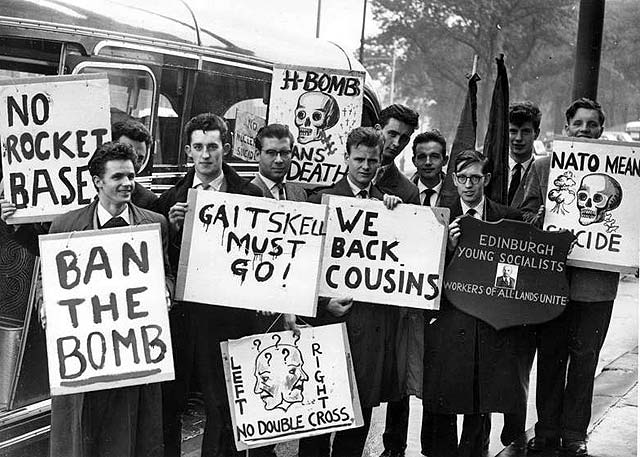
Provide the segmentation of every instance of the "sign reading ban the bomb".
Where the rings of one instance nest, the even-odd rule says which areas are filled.
[[[165,277],[160,229],[158,224],[46,235],[40,237],[43,298],[46,315],[46,336],[50,386],[52,396],[172,380],[174,375],[171,340],[165,292]]]
[[[439,309],[449,213],[448,209],[402,204],[390,211],[379,201],[323,194],[323,201],[329,208],[320,290],[320,296],[339,297],[350,296],[359,301],[424,309]]]
[[[363,422],[351,359],[345,324],[335,324],[326,326],[302,328],[299,337],[289,331],[252,336],[221,343],[228,397],[237,449],[242,450],[362,426]]]
[[[2,153],[2,167],[4,175],[4,197],[16,205],[18,211],[6,221],[11,224],[50,221],[56,216],[90,203],[96,193],[87,166],[89,159],[99,145],[110,140],[110,108],[108,82],[105,75],[88,74],[20,79],[0,81],[0,135]]]
[[[555,139],[547,190],[544,227],[549,230],[568,229],[577,237],[576,244],[569,256],[568,265],[623,272],[637,272],[640,216],[637,206],[640,196],[640,144],[563,137]]]
[[[274,65],[269,108],[269,123],[278,123],[288,125],[293,133],[295,141],[292,150],[292,163],[287,179],[309,185],[331,185],[346,175],[347,168],[344,159],[347,135],[352,130],[361,124],[365,72]]]
[[[471,217],[462,217],[459,221],[461,232],[459,243],[454,252],[445,273],[444,292],[449,301],[459,309],[486,322],[497,329],[524,324],[535,324],[551,320],[561,314],[568,301],[569,286],[566,275],[566,259],[573,236],[569,231],[555,232],[543,231],[523,222],[505,220],[495,223],[483,222]]]
[[[304,316],[315,316],[320,258],[322,252],[326,206],[300,202],[287,201],[216,192],[190,190],[188,196],[189,210],[185,222],[178,272],[176,299],[208,304],[285,313],[293,313]]]

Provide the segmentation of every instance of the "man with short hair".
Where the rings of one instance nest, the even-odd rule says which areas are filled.
[[[433,130],[418,134],[414,139],[412,148],[413,150],[412,162],[416,168],[416,174],[412,181],[418,188],[419,192],[420,204],[424,206],[439,206],[440,202],[440,193],[444,179],[443,168],[446,164],[448,160],[446,148],[446,141],[438,129]]]
[[[424,322],[422,313],[417,310],[406,308],[397,309],[399,316],[398,322],[397,363],[398,368],[397,397],[401,400],[388,402],[385,430],[383,435],[384,449],[382,456],[388,457],[404,455],[409,415],[409,395],[420,395],[420,382],[412,382],[421,377],[422,342]],[[393,104],[382,110],[376,128],[383,134],[384,140],[381,165],[373,182],[382,192],[400,197],[404,203],[421,204],[417,187],[401,173],[394,162],[409,142],[412,135],[418,126],[419,113],[403,105]],[[414,373],[413,379],[408,379],[412,372]],[[408,341],[413,343],[407,347]]]
[[[332,447],[333,457],[361,457],[365,444],[370,425],[372,408],[387,400],[389,393],[394,391],[397,380],[395,364],[395,333],[397,329],[397,314],[395,307],[354,301],[349,296],[338,299],[319,299],[317,324],[321,325],[346,322],[353,365],[364,422],[363,427],[337,432]],[[345,158],[348,166],[347,175],[331,187],[322,190],[310,197],[311,202],[320,203],[323,194],[348,196],[355,198],[383,200],[388,208],[393,208],[401,201],[399,197],[383,194],[372,181],[380,164],[384,139],[380,132],[370,127],[359,127],[350,132],[347,139]],[[299,455],[307,457],[329,457],[330,451],[329,434],[300,440]]]
[[[124,121],[119,121],[112,124],[112,140],[118,142],[128,144],[132,146],[136,155],[136,161],[134,165],[137,173],[139,173],[146,160],[149,153],[152,140],[150,133],[144,124],[131,119]],[[148,209],[153,210],[157,199],[157,195],[136,181],[132,197],[132,202],[136,205]]]
[[[52,397],[51,418],[51,456],[89,457],[110,455],[127,457],[144,456],[163,457],[161,387],[159,383],[134,386]],[[161,227],[165,261],[167,305],[171,302],[169,293],[173,290],[173,277],[167,259],[168,225],[164,216],[138,207],[131,203],[135,174],[135,154],[130,145],[111,142],[100,145],[89,161],[89,170],[98,193],[97,199],[87,206],[57,217],[51,224],[50,233],[61,233],[133,225],[159,223]]]
[[[520,205],[524,196],[524,183],[534,160],[534,141],[538,138],[540,130],[541,113],[538,107],[529,100],[512,104],[509,108],[509,164],[508,187],[508,202],[509,206],[516,208]]]
[[[574,267],[567,268],[570,285],[569,301],[562,315],[551,321],[538,326],[537,337],[538,354],[536,406],[538,419],[535,429],[535,437],[528,442],[529,452],[539,452],[554,449],[560,445],[567,456],[588,456],[586,437],[590,419],[595,374],[601,349],[605,339],[619,282],[619,273]],[[600,104],[587,98],[580,98],[571,103],[566,112],[565,134],[570,137],[598,139],[604,128],[605,116]],[[525,196],[522,206],[526,218],[540,225],[543,220],[549,175],[551,155],[535,162],[525,186]]]
[[[189,391],[190,381],[196,365],[205,404],[207,418],[202,446],[202,456],[226,457],[240,455],[235,449],[219,342],[246,336],[251,331],[255,312],[247,310],[185,302],[178,302],[171,311],[170,316],[173,341],[176,380],[163,384],[163,392],[165,456],[180,456],[181,428],[181,416]],[[262,192],[256,186],[245,181],[229,166],[223,162],[223,154],[229,150],[227,123],[220,117],[211,113],[203,113],[194,117],[185,125],[186,155],[193,160],[194,165],[177,184],[163,193],[158,200],[157,208],[160,213],[168,216],[171,232],[169,255],[173,271],[177,273],[184,220],[188,209],[187,194],[191,188],[263,197]]]
[[[527,338],[529,333],[522,325],[498,331],[482,321],[457,309],[443,296],[438,317],[425,333],[425,353],[423,401],[424,411],[431,419],[430,427],[422,434],[422,454],[431,457],[467,457],[484,455],[488,450],[490,426],[490,413],[516,411],[526,407],[522,402],[522,374],[519,368],[523,358],[528,356]],[[454,181],[459,197],[451,207],[451,223],[449,227],[448,259],[452,256],[461,234],[459,219],[464,216],[495,223],[501,219],[522,220],[518,210],[496,203],[485,197],[484,190],[491,177],[488,171],[488,161],[477,151],[469,150],[459,153],[454,164]],[[456,414],[465,414],[464,424],[459,444],[457,437]]]

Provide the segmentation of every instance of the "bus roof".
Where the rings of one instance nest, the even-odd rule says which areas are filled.
[[[209,9],[193,9],[180,0],[49,0],[38,2],[24,0],[3,0],[0,4],[0,31],[6,26],[20,26],[25,37],[54,37],[62,33],[133,42],[194,52],[221,54],[232,57],[262,61],[266,64],[281,62],[298,65],[343,69],[365,70],[359,62],[334,43],[302,36],[288,37],[281,31],[268,30],[263,26],[257,27],[259,18],[255,18],[250,10],[240,13],[238,8],[214,9],[217,2],[223,0],[213,0]],[[95,49],[86,49],[90,54]]]

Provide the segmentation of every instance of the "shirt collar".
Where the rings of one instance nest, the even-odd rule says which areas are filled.
[[[477,206],[473,207],[473,208],[469,206],[461,199],[460,200],[463,215],[467,213],[469,209],[473,209],[476,211],[475,218],[480,220],[484,220],[485,197],[483,196]]]
[[[220,191],[221,186],[224,181],[224,173],[221,169],[220,175],[210,182],[209,181],[210,189],[217,191]],[[195,172],[194,176],[192,188],[196,188],[200,187],[204,183]]]
[[[130,221],[129,208],[127,204],[120,214],[112,216],[102,204],[99,200],[98,203],[96,213],[97,218],[99,226],[100,227],[104,226],[110,219],[117,217],[122,217],[127,224],[131,225]]]
[[[353,183],[348,175],[347,176],[347,180],[354,196],[357,196],[360,191],[365,190],[367,191],[367,194],[370,198],[371,194],[371,181],[369,184],[366,188],[362,189],[360,189],[357,185]]]
[[[432,189],[436,194],[439,194],[442,187],[443,182],[441,178],[439,182],[436,186],[432,187],[434,188],[427,187],[419,178],[417,186],[419,190],[420,194],[421,193],[428,189]]]
[[[271,192],[274,193],[274,188],[278,187],[278,183],[266,177],[260,173],[258,173],[258,174],[263,181]],[[284,178],[281,182],[282,185],[286,184]]]
[[[521,162],[522,170],[521,170],[524,174],[524,171],[528,170],[529,167],[534,159],[533,153],[530,158],[526,161],[522,163]],[[509,157],[509,169],[512,173],[513,171],[515,166],[517,162],[510,156]]]

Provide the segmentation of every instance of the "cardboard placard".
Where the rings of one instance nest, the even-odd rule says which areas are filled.
[[[423,309],[439,309],[447,234],[449,210],[445,208],[428,207],[401,204],[393,210],[388,210],[380,201],[324,194],[322,200],[329,208],[320,290],[320,296],[337,297],[351,296],[358,301]]]
[[[448,300],[459,309],[480,319],[499,329],[517,325],[542,323],[553,319],[562,313],[568,301],[569,289],[566,272],[566,260],[573,236],[569,231],[555,232],[544,231],[524,222],[505,220],[498,222],[485,222],[466,216],[460,219],[461,237],[445,273],[444,292]]]
[[[363,421],[345,324],[335,324],[326,326],[302,328],[299,338],[290,331],[257,335],[221,343],[223,361],[234,434],[237,449],[242,450],[362,426]]]
[[[631,273],[637,271],[640,217],[637,204],[640,199],[640,144],[563,137],[554,139],[554,149],[552,153],[545,206],[544,228],[548,230],[568,229],[576,236],[577,242],[568,259],[569,265],[596,269]]]
[[[10,224],[51,221],[56,216],[81,207],[91,202],[96,193],[87,164],[98,145],[110,140],[110,106],[108,81],[105,75],[95,74],[72,75],[31,78],[0,81],[0,110],[7,116],[0,116],[0,136],[5,198],[17,206],[16,213],[6,220]]]
[[[174,380],[174,370],[169,322],[165,292],[166,288],[160,224],[149,224],[137,226],[46,235],[40,236],[43,299],[46,315],[46,338],[51,395],[59,395]]]
[[[281,65],[274,65],[269,108],[269,123],[288,124],[296,140],[292,150],[292,163],[287,179],[306,185],[332,185],[346,175],[347,168],[344,158],[347,137],[350,131],[361,124],[365,72]]]
[[[177,279],[176,298],[180,300],[231,307],[295,314],[305,316],[315,316],[317,300],[317,289],[320,261],[323,250],[323,231],[327,207],[301,202],[287,201],[216,192],[190,190],[188,196],[189,209],[185,222]]]
[[[235,125],[234,140],[232,154],[236,157],[246,161],[253,162],[257,162],[257,148],[255,147],[254,140],[260,128],[266,125],[266,120],[254,114],[245,111],[237,110],[236,114]]]

